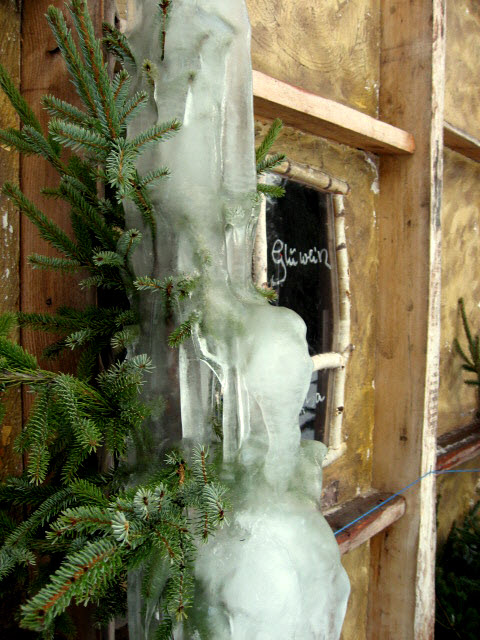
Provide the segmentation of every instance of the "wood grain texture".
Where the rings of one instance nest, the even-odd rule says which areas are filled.
[[[346,554],[364,543],[391,525],[404,515],[406,506],[405,498],[398,496],[392,497],[392,493],[372,492],[366,495],[360,496],[344,504],[336,510],[324,516],[334,532],[338,531],[357,518],[362,516],[391,497],[390,501],[356,522],[340,533],[336,537],[341,553]]]
[[[480,57],[480,6],[477,0],[447,0],[447,33],[446,66],[445,119],[449,122],[476,138],[480,138],[480,102],[478,96],[478,61]]]
[[[327,138],[343,144],[378,154],[410,154],[414,152],[415,146],[413,136],[409,133],[351,108],[281,81],[254,69],[253,75],[254,110],[257,117],[272,120],[276,117],[281,118],[285,124],[315,135]]]
[[[479,456],[480,454],[480,423],[476,422],[466,426],[446,433],[439,437],[437,443],[437,459],[436,470],[449,470],[464,464]]]
[[[445,121],[444,126],[444,145],[450,149],[480,163],[480,140],[469,134],[463,130]]]
[[[347,105],[373,116],[377,116],[379,77],[379,0],[323,0],[319,3],[308,0],[247,0],[252,30],[252,59],[254,68],[278,79]]]
[[[19,287],[20,223],[18,215],[9,201],[0,193],[0,312],[17,311],[19,307]],[[20,68],[20,14],[13,0],[0,0],[0,32],[2,36],[0,43],[0,60],[7,69],[15,83],[19,84]],[[21,431],[21,397],[19,391],[9,393],[7,400],[7,413],[0,431],[0,478],[6,475],[20,472],[22,468],[21,457],[14,454],[13,445],[16,436]],[[19,184],[19,160],[18,155],[0,148],[0,185],[7,181]],[[2,92],[0,92],[0,124],[1,128],[16,127],[20,124],[14,110]]]
[[[44,15],[52,0],[37,0],[24,3],[22,22],[22,61],[21,84],[22,92],[45,127],[48,120],[46,112],[41,108],[40,98],[45,94],[53,94],[60,98],[77,103],[73,86],[68,78],[64,64]],[[36,230],[28,220],[23,217],[21,224],[21,310],[32,312],[53,312],[59,307],[65,305],[80,308],[94,301],[94,292],[81,292],[77,284],[80,278],[41,270],[32,270],[27,263],[27,257],[32,253],[58,255],[39,236]],[[35,157],[21,158],[21,186],[25,194],[47,215],[69,232],[68,207],[60,201],[53,201],[42,196],[39,191],[45,186],[52,187],[58,185],[58,175],[47,162]],[[22,344],[30,351],[38,355],[53,340],[51,336],[40,332],[22,331]],[[89,3],[96,28],[100,26],[104,8],[103,1],[93,1]],[[62,360],[62,369],[67,370],[73,366],[74,359],[67,357]],[[53,5],[63,8],[64,2],[57,0]],[[55,365],[47,361],[43,366],[51,368]]]
[[[480,223],[478,209],[478,204],[480,197],[480,165],[446,148],[444,155],[444,178],[442,220],[442,283],[440,373],[439,406],[438,411],[438,431],[440,435],[452,429],[469,423],[473,420],[478,404],[478,390],[474,387],[464,384],[464,380],[474,377],[461,369],[462,361],[453,344],[455,337],[466,350],[467,344],[458,305],[459,296],[464,298],[466,311],[473,333],[480,332],[480,310],[477,305],[480,298],[480,283],[477,277],[480,261]]]
[[[380,490],[394,492],[434,468],[440,326],[440,222],[442,182],[445,8],[443,0],[416,3],[399,0],[382,0],[382,36],[380,118],[412,132],[416,143],[416,151],[412,158],[380,158],[379,240],[379,266],[377,324],[376,404],[373,461],[373,485]],[[428,640],[433,637],[434,617],[435,511],[435,478],[431,475],[409,492],[407,514],[384,534],[372,539],[369,626],[370,640]]]

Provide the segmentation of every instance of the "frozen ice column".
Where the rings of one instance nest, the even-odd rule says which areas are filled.
[[[165,165],[171,169],[171,178],[152,193],[155,210],[162,231],[136,257],[136,271],[161,277],[171,270],[200,273],[200,283],[183,313],[186,317],[193,309],[199,313],[200,326],[191,344],[182,349],[180,361],[180,386],[183,436],[197,440],[208,440],[209,384],[215,375],[222,386],[225,478],[232,483],[234,514],[231,525],[200,550],[197,575],[198,589],[194,613],[178,637],[206,640],[335,639],[339,636],[348,594],[348,583],[333,535],[315,505],[320,485],[322,446],[318,442],[301,449],[298,416],[309,385],[312,367],[307,348],[304,322],[290,310],[270,307],[256,292],[251,281],[251,261],[254,230],[258,213],[255,172],[249,24],[244,0],[173,0],[162,60],[156,0],[132,1],[129,38],[137,60],[150,59],[154,86],[151,104],[128,130],[129,137],[148,126],[177,117],[184,124],[179,134],[141,157],[140,173]],[[141,331],[158,336],[156,325],[145,326]],[[141,223],[130,210],[130,224],[141,227]],[[137,71],[138,86],[143,82],[141,71]],[[164,362],[155,363],[161,372]]]

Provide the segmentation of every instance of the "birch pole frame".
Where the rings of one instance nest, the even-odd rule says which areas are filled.
[[[327,413],[326,443],[329,448],[323,463],[324,468],[337,459],[346,451],[346,444],[342,438],[342,428],[345,398],[346,369],[352,346],[350,342],[350,317],[351,313],[349,268],[347,246],[345,232],[345,213],[344,198],[350,191],[349,185],[344,181],[332,176],[325,172],[310,166],[287,160],[272,171],[277,174],[315,189],[331,195],[331,206],[333,206],[335,251],[337,270],[336,294],[338,311],[334,312],[334,351],[317,354],[312,357],[314,371],[333,369],[333,375],[329,382],[329,409]],[[252,270],[254,283],[259,287],[268,286],[267,269],[266,200],[263,196],[254,247]]]

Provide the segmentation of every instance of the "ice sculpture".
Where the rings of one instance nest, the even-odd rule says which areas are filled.
[[[258,207],[255,170],[249,22],[244,0],[172,0],[165,41],[157,0],[130,0],[127,34],[137,60],[148,59],[149,76],[153,85],[150,105],[129,127],[129,137],[151,125],[177,117],[183,124],[180,133],[142,156],[138,169],[141,173],[167,165],[172,176],[152,193],[158,229],[153,238],[145,227],[143,249],[135,254],[135,272],[160,277],[173,272],[199,275],[199,284],[176,320],[181,321],[195,313],[198,320],[192,340],[181,349],[179,366],[182,435],[185,440],[208,442],[215,379],[221,387],[223,400],[223,481],[231,486],[234,511],[230,524],[199,550],[195,607],[187,622],[174,636],[186,640],[333,640],[339,637],[349,591],[348,579],[340,563],[338,546],[316,503],[321,489],[321,463],[326,447],[313,441],[301,445],[297,418],[310,382],[312,363],[308,354],[303,321],[289,309],[270,307],[251,285],[251,257]],[[171,391],[176,364],[165,346],[165,333],[154,296],[144,295],[140,301],[145,322],[137,349],[152,353],[158,372],[146,393],[153,399],[157,393],[167,394],[168,410],[161,427],[154,426],[156,444],[179,437],[177,399]],[[148,624],[138,613],[130,619],[130,635],[137,640],[149,637]],[[132,207],[127,212],[131,226],[143,226]],[[145,87],[145,76],[139,68],[134,74],[138,87]]]

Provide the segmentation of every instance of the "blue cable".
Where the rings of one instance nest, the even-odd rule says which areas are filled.
[[[453,473],[480,472],[480,468],[475,469],[447,470],[432,470],[426,473],[402,489],[393,494],[376,506],[370,509],[360,516],[356,518],[338,530],[334,532],[335,537],[343,531],[349,527],[380,508],[396,497],[399,496],[413,486],[418,483],[426,477],[432,474],[438,475],[442,474]]]

